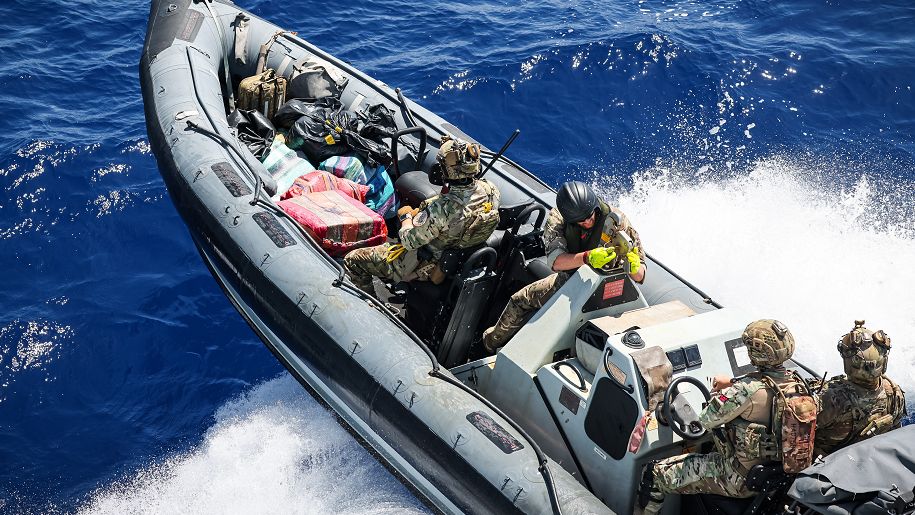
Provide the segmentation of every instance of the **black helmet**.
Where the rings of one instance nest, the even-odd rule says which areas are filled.
[[[579,181],[570,181],[563,184],[560,188],[557,195],[556,206],[566,223],[574,223],[583,221],[590,217],[593,212],[598,208],[598,199],[592,188],[588,185]]]

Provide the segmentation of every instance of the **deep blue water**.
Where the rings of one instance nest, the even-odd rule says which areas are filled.
[[[792,1],[630,1],[424,2],[365,0],[354,3],[249,1],[243,6],[294,31],[393,86],[495,149],[517,127],[523,133],[507,154],[555,185],[571,177],[589,179],[632,217],[650,251],[727,305],[785,320],[799,338],[799,355],[832,374],[841,372],[833,343],[860,316],[895,338],[889,373],[915,393],[915,269],[915,7],[910,2]],[[13,513],[84,512],[124,513],[197,512],[399,513],[422,509],[415,499],[361,448],[285,372],[228,303],[201,262],[168,196],[148,147],[137,71],[148,11],[146,2],[4,0],[0,10],[0,345],[0,511]]]

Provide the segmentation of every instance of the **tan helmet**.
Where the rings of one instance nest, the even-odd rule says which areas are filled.
[[[480,148],[478,144],[466,142],[458,138],[454,138],[445,134],[441,139],[441,145],[437,155],[437,161],[441,168],[442,177],[446,180],[457,180],[474,178],[480,172]]]
[[[881,330],[875,332],[864,327],[864,320],[856,320],[854,328],[839,340],[837,348],[843,359],[845,372],[850,381],[859,385],[869,388],[875,388],[879,385],[881,376],[886,372],[888,357],[891,346],[891,338]]]
[[[792,356],[795,346],[795,342],[792,334],[784,324],[776,320],[768,319],[762,319],[750,323],[745,329],[742,335],[742,340],[747,348],[750,360],[756,366],[768,367],[780,365]]]

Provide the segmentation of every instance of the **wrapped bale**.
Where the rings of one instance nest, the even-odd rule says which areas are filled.
[[[327,172],[318,170],[296,178],[292,185],[280,198],[284,200],[307,193],[336,190],[364,204],[366,200],[366,195],[370,189],[368,186],[358,184],[349,180],[337,177]]]
[[[341,256],[353,249],[378,245],[386,241],[387,235],[387,227],[382,217],[354,199],[336,190],[308,193],[277,202],[280,207],[303,226],[331,256]]]
[[[369,189],[365,197],[365,204],[386,219],[395,218],[398,205],[393,183],[384,166],[371,167],[364,165],[363,161],[356,155],[330,157],[319,164],[317,169],[329,172],[338,177],[344,178],[357,183],[366,185]]]

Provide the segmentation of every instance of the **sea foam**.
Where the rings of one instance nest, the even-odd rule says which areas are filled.
[[[740,173],[698,175],[675,167],[657,167],[634,174],[631,191],[611,190],[603,180],[595,184],[631,218],[648,252],[724,305],[736,307],[758,318],[778,318],[790,327],[798,342],[796,357],[816,370],[832,375],[842,373],[842,363],[834,347],[839,338],[853,327],[854,319],[866,319],[869,329],[883,329],[894,339],[888,374],[909,391],[915,391],[915,296],[915,223],[912,210],[915,205],[914,183],[877,177],[836,163],[810,163],[803,160],[771,157],[753,162]]]

